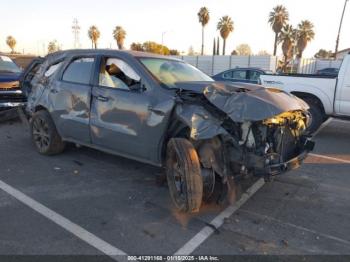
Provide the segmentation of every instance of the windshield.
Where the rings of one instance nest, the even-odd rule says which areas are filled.
[[[9,57],[5,56],[0,56],[0,73],[20,73],[21,71],[21,70]]]
[[[186,63],[180,61],[170,60],[159,58],[140,58],[141,63],[149,70],[158,81],[166,85],[167,87],[172,88],[176,87],[176,82],[188,82],[211,81],[215,81],[207,75],[196,68]]]

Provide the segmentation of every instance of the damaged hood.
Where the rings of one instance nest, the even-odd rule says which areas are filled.
[[[177,83],[177,87],[181,90],[185,90],[204,95],[207,100],[216,107],[227,114],[234,122],[257,121],[264,120],[286,112],[301,110],[305,111],[309,109],[308,105],[303,101],[295,96],[278,89],[268,88],[258,85],[241,83],[217,82],[183,82]]]

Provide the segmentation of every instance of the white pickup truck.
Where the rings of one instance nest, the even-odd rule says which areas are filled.
[[[344,118],[350,118],[350,54],[344,58],[339,72],[338,77],[330,77],[319,75],[285,74],[287,75],[260,75],[261,84],[266,87],[272,87],[284,90],[304,100],[309,104],[312,121],[310,127],[310,131],[315,131],[328,116]]]

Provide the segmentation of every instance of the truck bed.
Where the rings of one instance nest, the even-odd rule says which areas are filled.
[[[306,93],[313,94],[319,98],[323,104],[324,108],[326,114],[333,114],[333,104],[335,91],[337,82],[337,78],[333,77],[317,75],[318,76],[299,74],[285,74],[283,75],[261,75],[260,77],[262,85],[266,87],[271,87],[280,89],[293,94],[302,93]]]

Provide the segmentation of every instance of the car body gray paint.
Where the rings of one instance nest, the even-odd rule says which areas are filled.
[[[35,87],[29,95],[27,110],[32,114],[37,106],[45,107],[51,114],[59,132],[64,140],[78,142],[105,150],[113,153],[156,165],[161,165],[163,148],[169,123],[175,120],[174,115],[191,129],[191,138],[196,139],[208,139],[227,132],[221,125],[220,121],[213,116],[200,105],[186,105],[176,101],[176,90],[164,88],[137,59],[138,56],[153,57],[165,57],[142,53],[105,50],[74,50],[55,53],[47,57],[33,80]],[[204,94],[208,101],[229,115],[233,121],[243,122],[247,120],[252,121],[262,120],[288,110],[304,110],[308,107],[300,100],[283,92],[268,91],[261,87],[239,83],[210,83],[182,83],[182,88],[192,90],[197,93]],[[97,58],[101,56],[120,58],[130,65],[141,78],[141,85],[146,89],[137,91],[129,91],[98,87],[96,75],[91,81],[90,85],[84,87],[74,84],[68,84],[60,80],[64,69],[74,57],[92,57]],[[63,64],[44,88],[40,82],[48,66],[63,60]],[[108,98],[108,101],[99,101],[95,99],[99,95]],[[57,89],[53,94],[51,89]],[[97,65],[94,71],[98,70]]]

